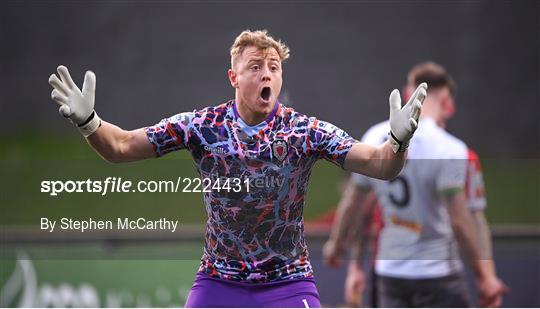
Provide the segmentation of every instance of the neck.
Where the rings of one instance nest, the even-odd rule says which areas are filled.
[[[276,101],[268,113],[260,113],[256,112],[249,108],[248,104],[244,104],[236,98],[235,102],[236,110],[238,114],[236,115],[239,117],[249,126],[254,126],[268,119],[270,115],[274,113],[278,103]]]
[[[446,121],[442,120],[441,120],[437,121],[438,128],[439,127],[443,129],[446,129]]]

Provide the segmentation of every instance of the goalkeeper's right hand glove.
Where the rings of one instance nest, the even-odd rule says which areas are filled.
[[[71,122],[75,125],[84,136],[87,137],[96,131],[101,126],[101,120],[95,112],[94,108],[96,76],[92,71],[87,71],[85,75],[82,91],[77,87],[70,75],[68,69],[64,66],[60,65],[57,70],[61,80],[54,74],[49,77],[49,83],[53,88],[51,98],[60,105],[59,112],[62,116],[69,118]]]

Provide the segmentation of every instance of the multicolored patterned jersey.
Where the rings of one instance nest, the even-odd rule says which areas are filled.
[[[206,225],[205,247],[199,271],[223,279],[247,282],[265,282],[313,276],[304,237],[303,210],[312,166],[318,160],[323,158],[342,167],[347,153],[356,141],[342,130],[331,124],[299,113],[277,102],[273,111],[265,121],[255,126],[248,126],[238,115],[235,102],[231,101],[221,105],[192,112],[181,113],[164,120],[154,126],[146,128],[146,133],[158,156],[180,149],[188,149],[193,156],[200,178],[224,181],[239,179],[244,186],[238,193],[234,190],[210,190],[203,195],[208,217]]]

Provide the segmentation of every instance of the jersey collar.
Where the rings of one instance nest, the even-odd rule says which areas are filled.
[[[269,122],[273,120],[277,113],[279,109],[280,102],[277,99],[276,102],[272,111],[266,118],[263,122],[269,123]],[[241,118],[238,112],[237,105],[235,100],[233,100],[233,113],[234,111],[235,120],[241,119]],[[261,124],[258,124],[254,126],[257,126]]]

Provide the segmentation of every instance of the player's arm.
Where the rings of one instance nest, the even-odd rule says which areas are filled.
[[[443,196],[443,201],[447,207],[454,233],[459,244],[469,262],[477,280],[478,286],[480,290],[480,299],[481,305],[491,307],[496,306],[500,306],[501,296],[505,291],[505,287],[496,285],[494,273],[494,268],[492,262],[486,262],[482,257],[476,233],[475,222],[472,214],[466,205],[466,195],[461,189],[460,192],[448,193]]]
[[[472,211],[472,219],[475,229],[477,237],[479,249],[480,254],[482,259],[486,259],[492,260],[492,247],[491,232],[484,214],[484,211],[481,210],[477,211]]]
[[[356,225],[350,237],[353,239],[350,246],[350,256],[351,260],[350,263],[361,267],[364,253],[366,252],[366,248],[370,245],[372,239],[378,236],[372,234],[372,223],[374,220],[374,210],[378,204],[378,200],[377,196],[373,190],[361,191],[362,196],[359,207],[361,211],[359,220]]]
[[[102,120],[101,125],[95,132],[86,138],[87,141],[98,154],[104,159],[112,163],[129,162],[155,157],[156,153],[143,128],[130,131],[124,130],[115,125]]]
[[[484,280],[478,282],[480,288],[481,296],[480,294],[481,305],[485,307],[500,307],[502,304],[502,295],[508,291],[508,287],[497,277],[495,265],[492,254],[492,246],[491,233],[483,210],[472,211],[472,219],[477,237],[477,241],[480,254],[480,258],[479,262],[484,274],[486,274]]]
[[[364,221],[365,207],[367,206],[364,202],[368,195],[358,189],[357,185],[351,177],[348,182],[337,208],[330,236],[324,247],[323,252],[324,257],[327,264],[334,267],[340,264],[339,259],[347,241],[349,238],[346,236],[353,234],[354,228]]]
[[[371,228],[374,215],[374,209],[377,205],[377,198],[372,189],[371,191],[363,193],[367,196],[361,201],[363,210],[362,213],[363,214],[362,219],[355,227],[351,236],[350,253],[350,257],[345,284],[345,298],[347,306],[352,307],[359,307],[363,305],[363,301],[362,296],[366,287],[366,277],[363,267],[364,255],[372,241],[374,241]]]
[[[406,159],[406,150],[398,152],[393,152],[390,141],[388,141],[379,146],[373,146],[363,143],[356,143],[352,146],[347,155],[343,166],[345,170],[365,175],[374,178],[385,180],[390,180],[394,178],[399,174],[403,167]]]
[[[386,180],[395,178],[401,170],[404,164],[406,157],[406,152],[409,142],[418,126],[417,122],[421,111],[422,104],[427,94],[427,83],[421,83],[412,95],[408,102],[402,108],[400,94],[396,88],[389,96],[390,116],[390,136],[389,141],[380,146],[376,147],[361,143],[354,144],[348,153],[344,163],[344,168],[349,171],[359,173],[371,177]]]
[[[450,192],[443,195],[443,200],[448,210],[453,230],[460,247],[464,253],[474,273],[476,278],[479,283],[479,287],[482,287],[482,282],[487,282],[492,278],[493,273],[488,264],[485,264],[481,255],[479,243],[477,239],[476,231],[473,216],[466,205],[466,196],[462,189],[457,192]]]
[[[480,259],[480,254],[475,232],[472,216],[466,205],[466,198],[465,194],[461,188],[456,188],[452,189],[447,189],[446,192],[440,193],[443,202],[447,208],[450,217],[451,225],[457,240],[461,248],[465,253],[466,257],[470,261],[476,276],[480,278],[486,275],[483,271],[478,262]]]
[[[471,213],[471,217],[477,241],[478,248],[480,257],[479,258],[483,269],[487,276],[492,277],[496,277],[495,266],[492,259],[492,249],[491,232],[488,225],[483,211],[475,211]]]
[[[362,267],[362,254],[368,242],[368,229],[373,207],[376,203],[376,198],[372,190],[366,187],[359,187],[354,179],[354,175],[349,178],[346,188],[338,205],[329,240],[325,244],[323,251],[325,263],[332,267],[340,266],[340,256],[345,246],[346,241],[350,244],[350,259],[348,266],[347,278],[345,282],[345,299],[348,306],[353,307],[357,307],[361,305],[361,296],[365,288],[365,276]]]
[[[472,219],[480,255],[480,260],[481,266],[484,270],[483,272],[487,274],[485,280],[477,282],[479,287],[481,305],[488,307],[499,307],[502,303],[502,295],[508,291],[507,286],[497,277],[495,264],[493,257],[491,232],[488,223],[486,219],[484,210],[487,206],[487,201],[485,195],[484,182],[478,155],[473,151],[468,149],[467,172],[467,176],[466,180],[468,205],[472,215]]]
[[[149,158],[155,156],[155,152],[143,129],[139,129],[131,131],[124,130],[114,125],[101,120],[94,110],[95,92],[96,79],[94,73],[90,71],[86,72],[82,90],[78,88],[71,77],[67,68],[59,65],[58,70],[59,79],[54,73],[50,76],[49,83],[53,88],[51,95],[52,99],[60,105],[59,113],[70,120],[79,130],[99,155],[109,162],[125,162],[139,160]]]

